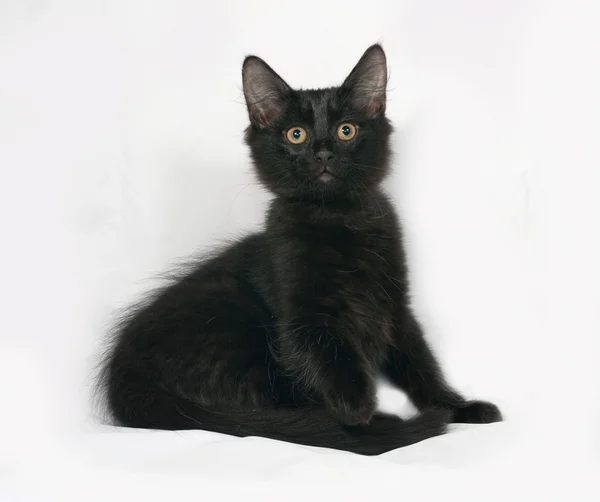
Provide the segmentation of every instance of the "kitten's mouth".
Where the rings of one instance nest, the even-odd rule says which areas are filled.
[[[326,183],[331,181],[335,179],[337,177],[336,176],[326,169],[322,169],[324,170],[319,174],[316,177],[317,180]]]

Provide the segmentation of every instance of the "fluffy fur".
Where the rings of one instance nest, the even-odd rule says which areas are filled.
[[[293,90],[262,60],[251,55],[243,63],[243,85],[251,123],[245,136],[258,177],[275,196],[268,211],[264,231],[244,238],[203,261],[128,313],[120,325],[104,363],[101,383],[111,413],[117,423],[129,427],[165,429],[203,429],[240,436],[252,435],[367,454],[377,454],[443,433],[448,422],[492,422],[502,419],[498,408],[489,402],[467,401],[447,384],[409,306],[407,272],[400,227],[393,206],[379,188],[389,169],[389,141],[391,126],[385,115],[386,57],[380,45],[370,46],[341,87],[316,90]],[[376,412],[375,377],[381,373],[406,392],[422,413],[409,421]],[[286,134],[293,127],[305,132],[305,142],[295,145]],[[351,124],[358,132],[348,141],[337,132],[342,124]]]

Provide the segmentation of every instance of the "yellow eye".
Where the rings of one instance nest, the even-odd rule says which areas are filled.
[[[343,123],[338,127],[337,132],[339,138],[345,141],[353,139],[356,135],[358,129],[353,124],[347,123]]]
[[[295,144],[300,144],[306,141],[307,137],[307,133],[303,128],[299,127],[292,127],[286,132],[286,137],[290,143]]]

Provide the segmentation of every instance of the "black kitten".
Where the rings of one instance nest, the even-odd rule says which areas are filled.
[[[167,429],[202,429],[240,436],[253,435],[368,454],[377,454],[444,433],[448,421],[482,423],[502,420],[498,408],[489,402],[467,401],[447,385],[409,307],[407,273],[400,229],[394,209],[378,187],[388,172],[390,125],[385,115],[387,70],[385,55],[380,45],[368,49],[341,87],[318,90],[292,90],[264,61],[251,55],[243,63],[243,85],[251,123],[246,136],[258,177],[275,196],[270,206],[264,232],[252,235],[202,262],[132,312],[122,323],[105,362],[102,383],[111,413],[119,424],[132,427]],[[379,373],[405,391],[422,413],[409,421],[376,412],[375,378]]]

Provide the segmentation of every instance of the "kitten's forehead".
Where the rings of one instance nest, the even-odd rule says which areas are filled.
[[[323,137],[327,136],[329,130],[332,122],[336,120],[336,116],[339,109],[339,101],[336,88],[330,89],[304,90],[299,92],[303,95],[302,104],[303,112],[312,117],[312,124],[317,137]]]

